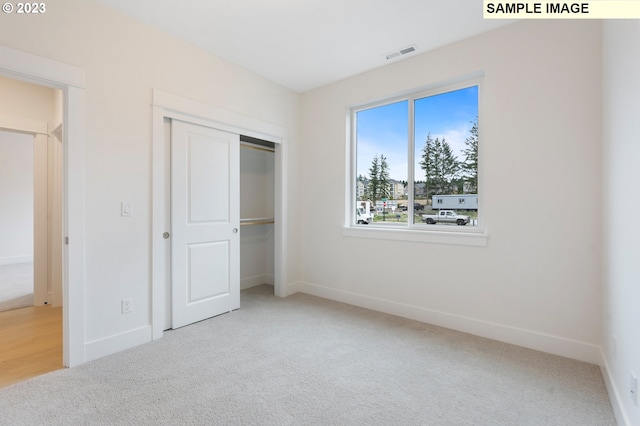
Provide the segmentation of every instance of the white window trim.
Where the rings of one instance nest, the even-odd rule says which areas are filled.
[[[356,131],[355,114],[360,111],[405,100],[409,100],[409,117],[408,158],[415,158],[414,118],[413,104],[415,100],[472,86],[478,85],[478,117],[482,116],[483,79],[484,73],[479,72],[437,83],[370,102],[349,106],[346,110],[346,123],[347,127],[346,138],[346,157],[345,202],[345,218],[342,236],[351,237],[442,244],[450,244],[468,246],[487,246],[489,236],[484,227],[483,204],[483,197],[478,198],[478,226],[472,228],[455,226],[410,224],[402,225],[391,224],[379,225],[374,224],[362,225],[356,224],[352,209],[356,202],[355,186],[356,182]],[[478,168],[478,193],[483,194],[482,166]],[[408,176],[415,176],[413,161],[409,161]],[[478,149],[478,164],[482,164],[483,143]],[[409,193],[408,205],[413,205],[414,199],[414,193],[411,189]],[[479,140],[481,136],[483,126],[479,125]]]
[[[342,235],[346,237],[352,237],[385,240],[404,241],[412,242],[440,244],[446,244],[481,247],[487,246],[488,238],[488,234],[483,232],[457,232],[452,229],[450,230],[430,229],[426,230],[405,227],[401,228],[396,228],[392,226],[355,225],[343,227]]]

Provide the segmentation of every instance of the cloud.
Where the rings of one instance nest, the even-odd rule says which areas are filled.
[[[457,155],[460,160],[463,156],[462,150],[466,149],[465,139],[470,136],[470,131],[473,125],[473,123],[469,121],[459,121],[442,128],[431,132],[431,136],[433,139],[438,138],[442,141],[443,137],[451,147],[455,155]],[[426,135],[418,136],[418,140],[422,142],[419,146],[421,149],[426,139]]]
[[[357,173],[367,177],[374,157],[384,155],[387,159],[389,165],[391,178],[397,180],[406,180],[408,172],[406,138],[399,138],[392,142],[383,143],[365,138],[358,139],[357,154]]]

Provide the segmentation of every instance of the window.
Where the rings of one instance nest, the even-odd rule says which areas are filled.
[[[479,231],[478,206],[479,189],[478,178],[479,80],[444,88],[418,92],[384,102],[351,109],[352,137],[352,182],[351,197],[349,217],[353,218],[351,224],[371,228],[380,227],[396,229],[452,231]],[[372,215],[364,222],[356,212],[361,206]]]

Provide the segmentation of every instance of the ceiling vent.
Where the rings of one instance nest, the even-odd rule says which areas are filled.
[[[387,54],[385,59],[389,60],[405,55],[409,54],[416,51],[417,49],[415,45],[411,45],[409,46]]]

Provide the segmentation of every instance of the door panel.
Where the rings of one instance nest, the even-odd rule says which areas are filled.
[[[216,243],[194,244],[188,245],[189,255],[189,282],[188,303],[195,303],[208,298],[220,296],[230,293],[229,282],[229,256],[230,248],[228,242],[220,242]]]
[[[176,328],[239,308],[240,299],[239,288],[239,135],[174,120],[172,124],[171,159],[171,268],[172,328]]]
[[[220,200],[229,200],[229,186],[230,178],[229,174],[230,164],[223,159],[230,159],[230,145],[227,139],[217,139],[198,134],[189,133],[187,143],[188,167],[187,172],[188,180],[189,224],[209,222],[229,223],[229,205]]]

